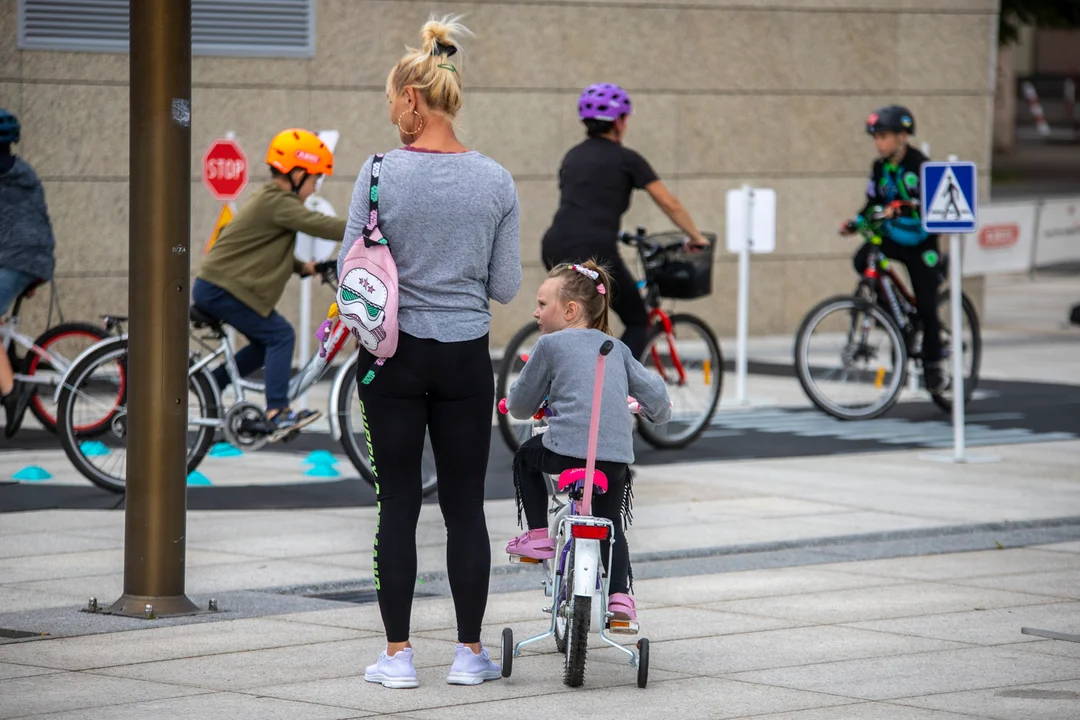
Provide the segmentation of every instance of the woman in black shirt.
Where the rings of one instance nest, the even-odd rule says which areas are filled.
[[[672,221],[688,235],[690,245],[700,247],[708,244],[681,203],[666,187],[645,159],[638,153],[622,145],[632,107],[629,95],[615,84],[593,84],[585,89],[579,99],[579,117],[587,127],[587,139],[569,151],[564,158],[559,172],[560,202],[552,223],[542,240],[542,258],[548,270],[560,263],[580,263],[592,258],[606,265],[615,284],[612,296],[612,307],[625,326],[622,340],[636,357],[641,357],[647,341],[648,323],[647,312],[634,278],[618,254],[618,236],[621,218],[628,208],[633,190],[644,189]]]

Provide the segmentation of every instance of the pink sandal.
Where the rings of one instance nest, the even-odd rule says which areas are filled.
[[[608,606],[608,611],[614,614],[614,619],[627,621],[637,621],[636,609],[634,601],[629,595],[622,593],[614,593],[609,597]]]
[[[536,560],[552,559],[555,555],[555,544],[553,539],[549,537],[549,531],[545,528],[531,530],[511,540],[505,548],[509,555],[528,558]]]

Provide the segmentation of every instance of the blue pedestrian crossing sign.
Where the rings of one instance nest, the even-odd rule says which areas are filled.
[[[921,183],[923,203],[923,228],[929,233],[974,233],[977,229],[977,174],[975,164],[970,162],[927,162],[921,166]]]

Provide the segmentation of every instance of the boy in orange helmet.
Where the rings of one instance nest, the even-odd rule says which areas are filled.
[[[235,361],[241,378],[265,366],[267,433],[274,442],[317,420],[321,413],[308,410],[294,410],[289,407],[288,389],[296,334],[289,322],[274,309],[292,273],[305,277],[316,273],[314,262],[299,262],[294,253],[297,232],[339,241],[345,236],[346,220],[307,210],[303,202],[314,192],[319,176],[333,174],[333,157],[329,148],[313,133],[300,129],[289,129],[277,134],[270,144],[266,157],[273,178],[258,189],[221,233],[203,261],[193,288],[193,303],[200,311],[237,329],[250,343],[235,354]],[[212,373],[219,387],[223,388],[230,382],[224,364]]]

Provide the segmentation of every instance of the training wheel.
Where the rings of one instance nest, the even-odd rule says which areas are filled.
[[[647,686],[649,663],[649,641],[645,638],[641,638],[637,643],[637,647],[639,651],[637,683],[638,687],[643,689]]]
[[[502,634],[502,644],[501,671],[502,677],[507,678],[511,676],[513,661],[514,646],[513,631],[508,627],[503,629]]]

